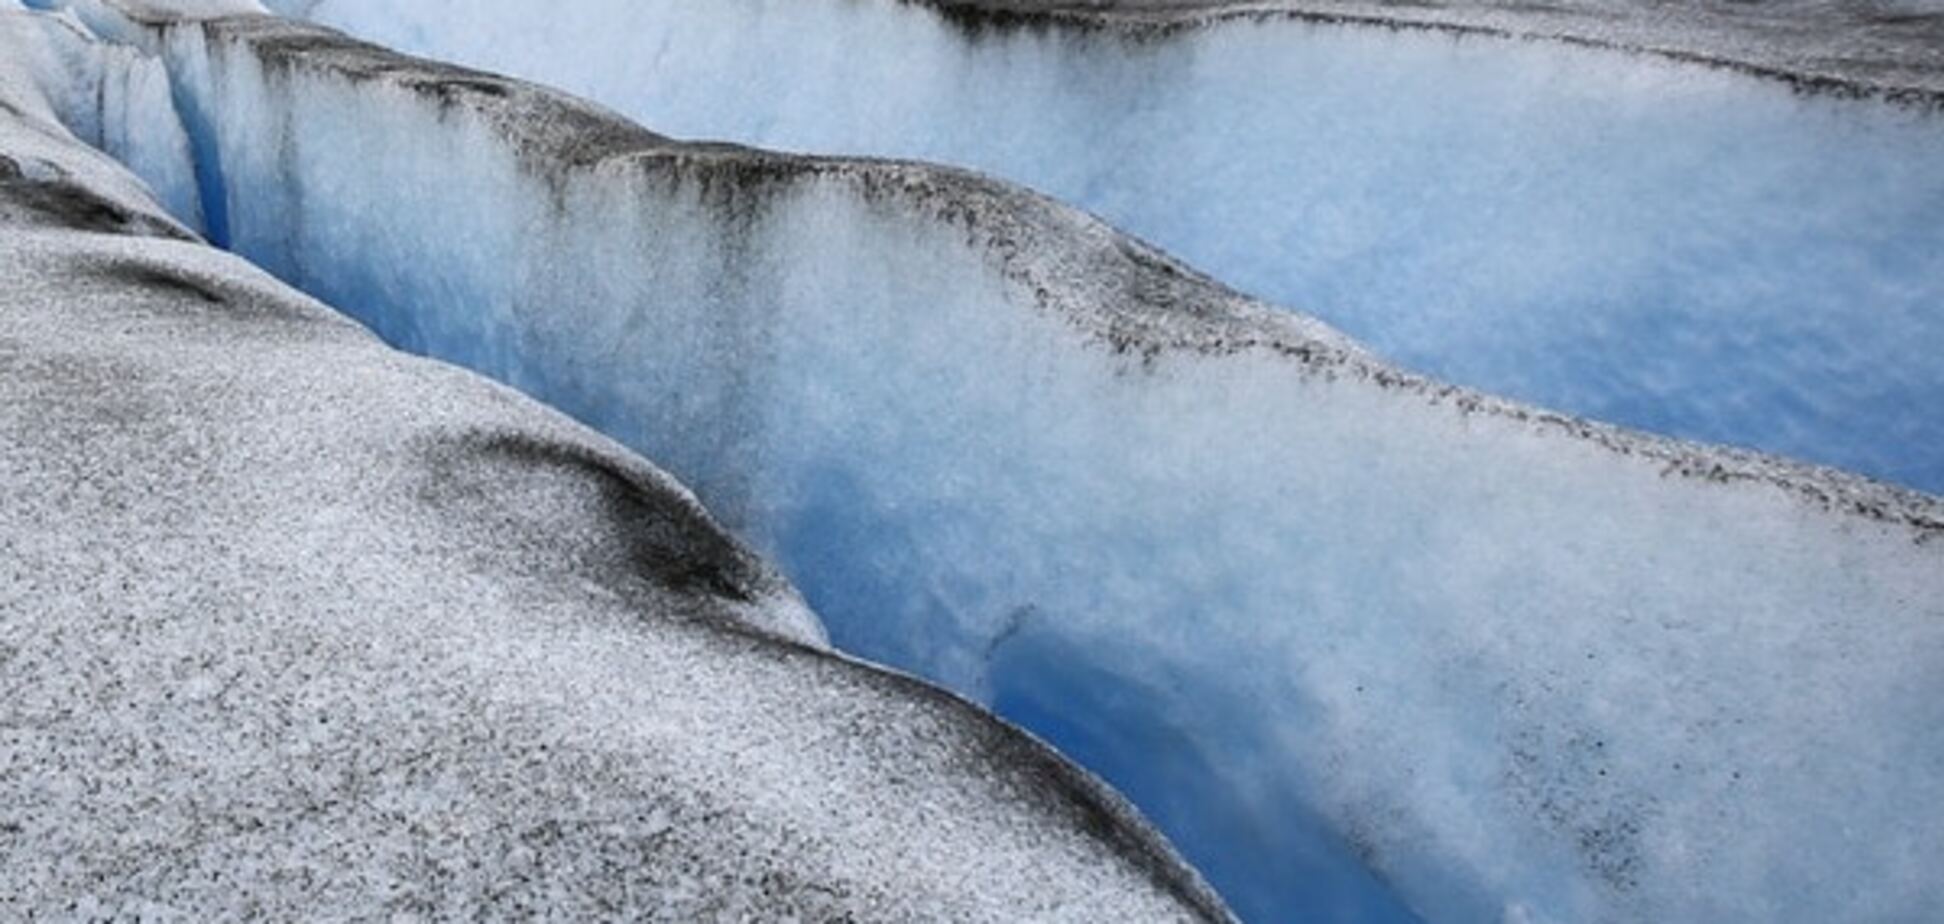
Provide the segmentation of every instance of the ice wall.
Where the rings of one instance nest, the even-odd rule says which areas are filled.
[[[1939,502],[1830,472],[1612,431],[1415,378],[1370,359],[1322,327],[1242,298],[1081,214],[1014,188],[950,170],[671,143],[589,107],[510,81],[399,58],[295,25],[244,18],[167,30],[172,75],[209,117],[235,248],[405,346],[487,371],[595,424],[666,465],[799,582],[842,648],[943,681],[1040,731],[1133,796],[1247,917],[1348,919],[1801,921],[1919,919],[1944,915],[1944,891],[1925,860],[1944,851],[1944,547]]]
[[[578,0],[567,2],[320,0],[283,7],[402,48],[544,81],[614,106],[665,133],[795,150],[921,158],[988,170],[1079,204],[1245,290],[1325,319],[1410,369],[1575,413],[1679,436],[1750,446],[1944,492],[1944,289],[1944,117],[1925,109],[1800,95],[1780,81],[1553,43],[1242,16],[1190,28],[1018,25],[968,12],[942,17],[927,3],[830,0]]]
[[[204,223],[188,137],[173,107],[170,79],[161,61],[136,49],[103,43],[74,15],[33,15],[17,12],[0,19],[1,40],[12,61],[3,63],[32,81],[51,114],[82,141],[113,156],[144,182],[173,217],[199,231]]]
[[[0,921],[745,920],[1228,922],[1220,903],[1121,799],[1040,744],[955,696],[828,651],[814,617],[775,569],[733,538],[666,472],[567,417],[460,368],[391,350],[358,325],[179,227],[129,173],[64,130],[31,74],[11,0],[0,3],[0,686]]]

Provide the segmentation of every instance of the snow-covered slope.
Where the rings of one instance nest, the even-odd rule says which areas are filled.
[[[519,82],[397,56],[308,26],[242,18],[161,28],[148,39],[164,51],[231,243],[243,254],[362,319],[396,343],[476,367],[565,409],[661,461],[799,583],[840,647],[938,679],[1035,728],[1130,793],[1247,918],[1423,916],[1438,920],[1832,921],[1937,918],[1944,894],[1926,859],[1944,852],[1944,511],[1938,501],[1836,472],[1617,431],[1421,379],[1374,360],[1318,323],[1247,299],[1079,212],[1006,184],[951,169],[671,142],[600,109]]]
[[[616,445],[511,391],[440,363],[408,357],[236,258],[198,243],[119,170],[59,128],[50,105],[20,79],[19,14],[0,9],[0,566],[0,917],[9,920],[445,919],[563,917],[687,920],[1222,920],[1220,908],[1118,799],[1037,744],[960,700],[815,649],[816,623],[781,579],[717,527],[675,481]]]
[[[320,21],[408,50],[544,81],[619,109],[664,133],[796,150],[922,158],[984,169],[1084,206],[1239,288],[1329,321],[1409,369],[1594,418],[1695,439],[1750,446],[1942,492],[1944,485],[1944,261],[1944,16],[1931,4],[1630,3],[902,3],[891,0],[417,0],[324,0],[299,4]],[[1471,31],[1336,24],[1337,19],[1458,27]],[[1602,51],[1585,43],[1662,49],[1675,57]],[[1848,98],[1850,92],[1894,95],[1905,104]],[[1054,18],[1016,11],[1032,6],[1069,8]],[[1478,30],[1571,40],[1504,40]],[[1728,70],[1675,60],[1721,60]]]

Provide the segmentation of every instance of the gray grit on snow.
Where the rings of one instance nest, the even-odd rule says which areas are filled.
[[[160,217],[79,179],[109,170],[0,79],[0,483],[0,919],[95,917],[182,919],[417,916],[1053,920],[1223,919],[1220,903],[1116,797],[1024,735],[936,689],[828,654],[794,591],[721,531],[667,475],[563,417],[467,372],[405,355]]]

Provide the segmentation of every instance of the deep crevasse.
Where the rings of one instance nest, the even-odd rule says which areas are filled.
[[[588,95],[669,134],[804,151],[912,157],[985,169],[1087,207],[1235,286],[1329,321],[1410,369],[1585,416],[1688,438],[1750,446],[1944,492],[1944,276],[1944,120],[1930,112],[1795,95],[1783,84],[1651,58],[1536,42],[1248,18],[1156,35],[1109,28],[961,26],[918,3],[829,0],[580,0],[566,3],[352,0],[271,3],[403,49],[511,73]]]
[[[66,131],[36,79],[14,65],[40,58],[48,35],[0,0],[0,677],[0,920],[472,920],[538,916],[564,920],[947,920],[996,924],[1054,916],[1222,924],[1222,906],[1123,802],[1045,748],[958,697],[817,648],[815,619],[780,575],[724,532],[685,488],[633,452],[479,375],[391,349],[358,325],[181,227],[132,173]]]
[[[173,26],[164,45],[179,87],[208,117],[235,248],[406,346],[489,372],[597,424],[668,467],[789,570],[846,649],[944,681],[1043,732],[1133,796],[1248,917],[1397,913],[1391,891],[1436,920],[1822,920],[1933,916],[1944,900],[1922,859],[1941,851],[1944,592],[1935,502],[1785,466],[1586,427],[1420,381],[1366,361],[1327,332],[1236,298],[1108,229],[1047,201],[950,171],[667,145],[556,99],[493,78],[407,64],[286,26]]]

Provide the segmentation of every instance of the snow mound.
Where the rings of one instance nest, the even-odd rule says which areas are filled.
[[[686,490],[630,452],[520,395],[444,364],[406,356],[240,260],[199,243],[123,173],[44,116],[57,107],[20,78],[19,13],[0,9],[0,512],[0,919],[204,919],[602,917],[678,920],[1223,920],[1221,908],[1116,797],[1041,746],[959,699],[818,650],[816,621],[781,578],[712,522]]]

